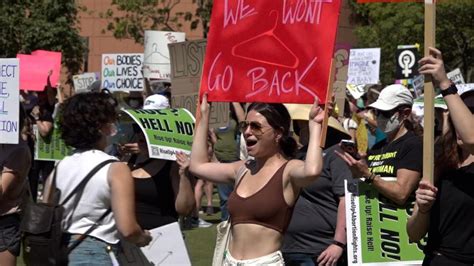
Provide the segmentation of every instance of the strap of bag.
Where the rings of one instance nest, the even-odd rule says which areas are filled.
[[[81,181],[59,205],[62,206],[72,198],[76,192],[80,190],[85,187],[85,186],[92,177],[102,168],[106,165],[113,162],[117,162],[117,160],[111,159],[100,163],[87,174],[85,178]],[[56,175],[57,171],[55,171],[53,178],[53,182],[55,188],[56,186]]]
[[[97,219],[95,223],[91,226],[89,228],[85,233],[80,235],[80,237],[69,246],[67,250],[67,253],[69,253],[81,243],[90,233],[98,227],[100,223],[107,215],[111,213],[111,209],[110,208],[106,210],[106,212],[98,219]]]

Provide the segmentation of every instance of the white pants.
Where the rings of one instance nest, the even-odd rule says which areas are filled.
[[[238,260],[232,257],[228,249],[227,249],[225,253],[224,262],[223,261],[223,266],[249,266],[264,265],[281,266],[285,266],[284,261],[282,253],[279,251],[274,252],[270,254],[260,257],[251,259],[243,260]]]

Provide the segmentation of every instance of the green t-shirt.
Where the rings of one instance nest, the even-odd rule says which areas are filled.
[[[234,161],[239,160],[239,149],[238,144],[236,140],[237,132],[238,132],[237,123],[234,119],[230,119],[228,127],[221,127],[214,130],[217,137],[217,141],[214,147],[214,149],[216,156],[219,161]]]

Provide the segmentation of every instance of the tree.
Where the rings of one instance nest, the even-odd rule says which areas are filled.
[[[9,58],[15,58],[17,53],[28,53],[40,49],[54,51],[61,51],[63,55],[63,63],[69,70],[70,74],[76,73],[81,69],[86,48],[84,40],[80,35],[76,25],[78,8],[74,0],[3,0],[0,5],[0,11],[3,15],[0,18],[0,37],[0,57]]]
[[[358,48],[380,47],[382,51],[381,66],[381,79],[384,84],[394,83],[395,61],[395,52],[398,45],[417,44],[421,45],[420,53],[423,54],[424,32],[424,5],[420,3],[383,3],[357,4],[355,0],[350,0],[351,7],[355,14],[357,24],[355,31],[358,41]],[[466,82],[474,82],[474,3],[470,0],[459,0],[437,5],[436,46],[442,51],[448,71],[460,67]]]
[[[118,16],[111,8],[104,14],[100,15],[109,20],[107,30],[113,32],[114,37],[119,39],[124,38],[132,38],[138,43],[143,43],[144,33],[146,29],[154,30],[177,31],[181,30],[183,26],[183,22],[190,22],[190,28],[194,31],[201,23],[204,33],[203,37],[207,37],[208,27],[213,0],[192,0],[193,5],[197,3],[197,7],[194,13],[190,12],[175,12],[175,8],[182,2],[179,0],[112,0],[112,5],[119,11]]]

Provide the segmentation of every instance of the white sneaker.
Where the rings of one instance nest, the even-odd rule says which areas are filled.
[[[200,218],[194,218],[193,217],[192,222],[193,227],[203,228],[207,228],[213,225],[211,224],[213,223],[210,223]]]

